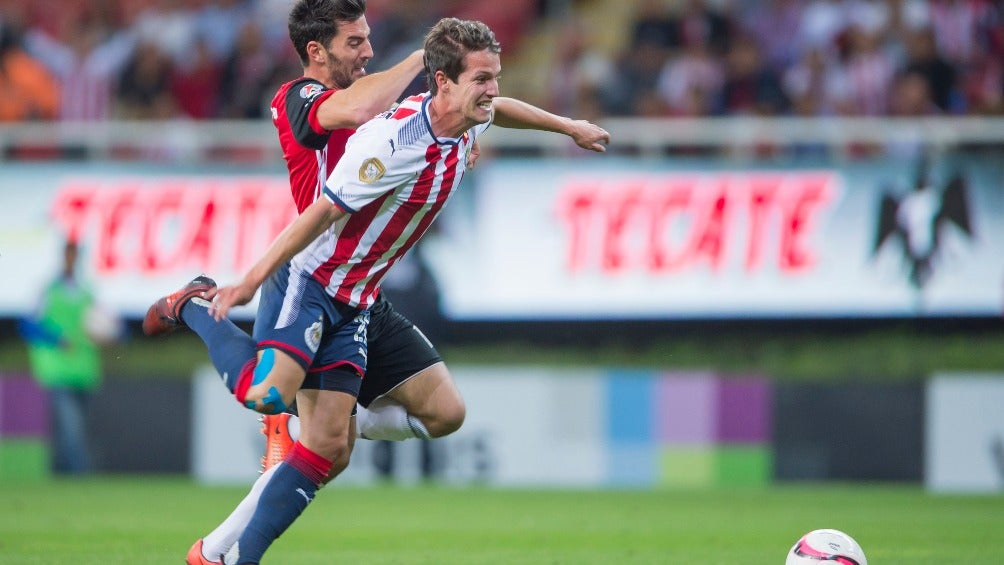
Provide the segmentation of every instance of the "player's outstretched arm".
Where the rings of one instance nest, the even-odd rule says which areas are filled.
[[[578,120],[554,114],[530,104],[517,99],[505,97],[494,97],[493,102],[494,112],[493,123],[502,127],[520,129],[534,129],[565,134],[570,137],[582,148],[598,152],[605,152],[610,136],[606,130],[586,120]]]
[[[418,73],[424,69],[424,50],[420,49],[413,52],[401,62],[386,70],[359,78],[349,87],[335,92],[322,102],[317,111],[317,117],[321,126],[328,130],[349,128],[354,129],[381,112],[388,110],[399,98]]]
[[[226,317],[231,307],[248,304],[264,281],[281,266],[289,261],[325,231],[339,218],[346,213],[326,198],[319,198],[279,234],[264,254],[237,284],[222,287],[206,293],[206,298],[213,300],[211,312],[217,320]]]

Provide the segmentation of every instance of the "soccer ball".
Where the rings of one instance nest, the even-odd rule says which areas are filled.
[[[799,539],[790,550],[784,565],[839,565],[867,565],[867,560],[859,544],[848,535],[840,531],[832,529],[820,529],[809,532]]]

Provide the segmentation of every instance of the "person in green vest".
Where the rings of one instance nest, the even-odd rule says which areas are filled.
[[[76,241],[67,241],[63,247],[63,262],[60,274],[46,287],[35,316],[21,321],[21,332],[27,343],[33,376],[48,393],[51,419],[52,471],[58,474],[85,474],[91,471],[91,457],[88,445],[87,412],[91,397],[101,381],[101,365],[99,345],[88,331],[95,302],[92,292],[78,277],[76,270],[79,249]]]

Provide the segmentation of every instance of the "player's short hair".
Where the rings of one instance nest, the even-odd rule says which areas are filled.
[[[312,41],[316,41],[326,48],[338,32],[338,23],[354,22],[365,15],[366,5],[365,0],[297,0],[290,12],[288,19],[288,34],[304,67],[308,64],[307,44]]]
[[[494,53],[501,53],[501,47],[492,30],[485,24],[479,21],[465,20],[449,17],[438,21],[426,36],[424,44],[425,51],[424,60],[429,90],[434,96],[438,89],[435,80],[435,73],[440,70],[451,80],[456,82],[459,76],[465,69],[465,58],[468,53],[487,49]]]

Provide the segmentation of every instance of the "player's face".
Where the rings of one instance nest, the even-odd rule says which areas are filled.
[[[338,33],[329,46],[325,50],[327,54],[325,69],[329,86],[333,85],[342,88],[347,88],[356,80],[366,74],[365,66],[373,56],[373,50],[369,40],[370,29],[364,16],[352,22],[342,22],[338,24]]]
[[[458,77],[457,88],[451,89],[451,106],[461,110],[465,119],[472,124],[483,123],[490,119],[492,103],[492,99],[499,94],[499,79],[501,71],[500,55],[487,50],[483,50],[470,53],[466,55],[466,68]]]

